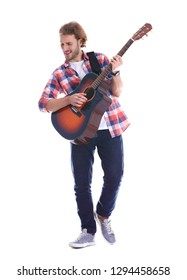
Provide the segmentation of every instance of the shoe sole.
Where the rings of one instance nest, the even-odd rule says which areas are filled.
[[[69,243],[69,246],[72,248],[83,248],[91,246],[94,246],[95,244],[95,242],[88,242],[90,243],[81,244],[77,244]]]

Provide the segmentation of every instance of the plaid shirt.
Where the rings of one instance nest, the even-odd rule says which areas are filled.
[[[81,81],[80,77],[78,75],[75,70],[71,68],[69,63],[66,60],[64,64],[63,64],[54,71],[45,87],[41,97],[38,104],[40,111],[47,112],[46,107],[47,102],[52,98],[58,98],[66,95],[70,93],[75,90]],[[121,106],[116,97],[112,96],[111,92],[108,90],[107,94],[112,98],[112,103],[109,107],[104,114],[104,117],[109,130],[112,137],[118,136],[122,134],[130,124]],[[99,53],[95,53],[100,65],[102,71],[107,66],[109,62],[107,57],[103,54]],[[83,69],[85,74],[92,72],[92,69],[90,64],[89,59],[86,53],[84,53]]]

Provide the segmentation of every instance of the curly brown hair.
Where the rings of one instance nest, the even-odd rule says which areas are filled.
[[[68,23],[63,25],[59,30],[59,34],[62,35],[74,35],[77,40],[81,39],[81,43],[82,43],[81,47],[86,47],[87,36],[84,30],[80,24],[74,21],[72,21]]]

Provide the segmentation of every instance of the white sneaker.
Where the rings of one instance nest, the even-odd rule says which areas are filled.
[[[111,245],[115,243],[116,242],[115,235],[111,227],[111,221],[108,219],[107,218],[103,220],[99,218],[98,214],[96,212],[95,214],[96,220],[100,226],[101,228],[102,234],[106,241],[110,243]]]
[[[81,233],[75,241],[69,243],[69,246],[73,248],[83,248],[88,246],[92,246],[95,245],[95,241],[94,240],[95,236],[87,232],[87,229],[83,229]]]

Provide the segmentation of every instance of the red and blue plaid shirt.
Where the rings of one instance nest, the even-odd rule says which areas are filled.
[[[71,68],[69,62],[65,61],[65,63],[63,64],[54,71],[45,87],[41,97],[38,104],[40,111],[47,112],[46,105],[49,100],[53,98],[58,98],[66,95],[70,93],[75,90],[81,81],[81,79],[78,75],[75,70]],[[112,96],[112,94],[109,90],[107,93],[112,99],[112,103],[109,107],[104,114],[104,117],[109,130],[112,137],[118,136],[122,134],[130,124],[125,113],[122,108],[116,97]],[[102,71],[109,63],[108,58],[103,54],[99,53],[95,53],[99,63]],[[84,53],[83,60],[83,65],[82,65],[85,75],[93,71],[90,64],[89,59],[86,53]]]

